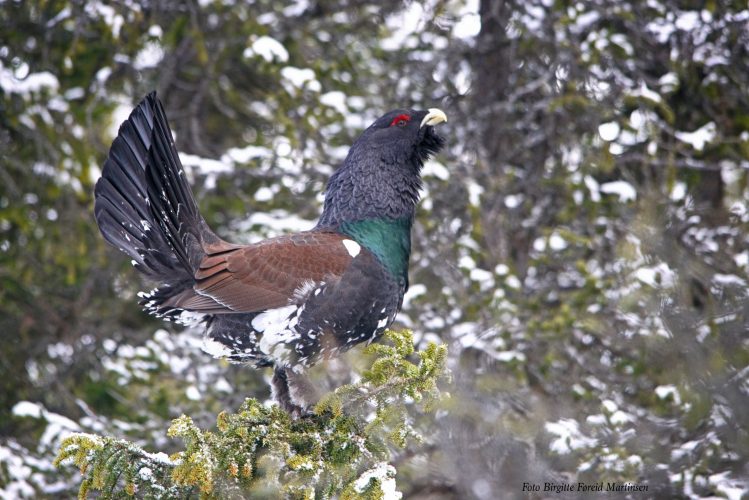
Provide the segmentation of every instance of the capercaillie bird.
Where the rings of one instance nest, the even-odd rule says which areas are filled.
[[[95,189],[95,219],[104,238],[131,258],[135,268],[160,285],[148,293],[141,293],[141,305],[152,315],[177,321],[185,312],[197,315],[205,324],[205,350],[212,355],[259,367],[273,367],[273,394],[283,409],[299,415],[309,403],[299,387],[306,368],[362,342],[376,341],[395,319],[408,286],[408,268],[411,245],[410,234],[421,185],[420,171],[426,159],[440,150],[445,140],[435,133],[434,126],[448,119],[440,109],[424,111],[401,109],[390,111],[370,125],[352,145],[347,156],[328,182],[322,215],[313,229],[245,245],[232,244],[215,235],[201,215],[186,178],[163,107],[153,91],[132,112],[115,137]]]

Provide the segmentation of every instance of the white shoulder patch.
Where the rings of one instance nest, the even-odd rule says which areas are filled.
[[[361,247],[358,243],[352,240],[348,239],[344,239],[342,242],[350,256],[354,258],[360,253]]]

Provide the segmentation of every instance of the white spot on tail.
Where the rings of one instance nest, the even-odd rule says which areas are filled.
[[[144,299],[151,299],[155,293],[159,291],[159,287],[157,287],[147,292],[143,291],[139,291],[137,294],[138,297]],[[168,287],[170,285],[163,285],[164,287]]]
[[[350,256],[354,258],[360,253],[361,247],[357,242],[345,238],[342,242]]]
[[[387,316],[378,322],[377,329],[382,328],[386,326],[389,320],[389,319]]]
[[[201,322],[205,319],[205,314],[193,311],[179,310],[179,314],[174,318],[174,322],[183,325],[190,326],[194,326]]]

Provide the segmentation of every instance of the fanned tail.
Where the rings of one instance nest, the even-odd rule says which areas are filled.
[[[151,92],[134,110],[121,126],[104,165],[102,176],[95,187],[95,218],[104,238],[131,258],[134,266],[148,277],[163,285],[143,297],[142,304],[152,313],[162,316],[178,315],[182,311],[169,306],[169,300],[192,288],[194,282],[194,273],[205,254],[203,244],[209,245],[220,241],[207,226],[201,215],[186,179],[163,108],[155,92]]]

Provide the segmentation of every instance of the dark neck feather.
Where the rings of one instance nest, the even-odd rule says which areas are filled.
[[[316,227],[338,229],[343,222],[373,219],[388,219],[392,220],[413,219],[421,185],[419,173],[421,162],[417,163],[402,159],[368,155],[360,158],[353,150],[344,163],[332,176],[327,187],[323,212]]]
[[[327,187],[323,212],[316,227],[337,230],[343,222],[375,219],[404,220],[412,221],[421,186],[420,172],[426,160],[441,149],[445,140],[436,134],[431,126],[421,129],[415,143],[406,141],[389,143],[383,143],[370,139],[375,130],[371,126],[352,146],[343,164],[332,176]]]

